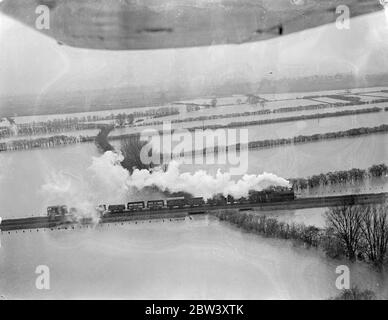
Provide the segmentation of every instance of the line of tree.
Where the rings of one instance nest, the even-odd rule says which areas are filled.
[[[350,260],[365,260],[371,262],[380,268],[387,262],[388,242],[388,204],[382,204],[380,205],[356,206],[342,205],[344,206],[330,208],[325,214],[327,230],[330,230],[339,243],[341,249]]]
[[[384,177],[388,175],[388,167],[385,163],[373,165],[366,169],[362,169],[354,168],[349,170],[335,171],[333,172],[323,173],[306,178],[292,178],[288,179],[292,185],[294,190],[300,191],[306,189],[329,185],[344,184],[351,183],[360,182],[368,178],[379,178]]]
[[[273,110],[274,113],[296,112],[300,111],[313,110],[317,110],[330,108],[339,107],[350,106],[354,104],[337,103],[333,104],[334,103],[323,103],[321,104],[309,105],[301,106],[287,107],[283,107]]]
[[[353,97],[346,97],[347,99],[343,98],[343,100],[347,100],[351,102],[345,102],[325,103],[313,105],[298,106],[292,107],[284,107],[273,110],[274,113],[283,112],[291,112],[300,111],[313,110],[331,108],[337,108],[351,106],[355,106],[371,104],[384,102],[388,102],[388,99],[378,99],[370,101],[365,101],[353,100]],[[326,97],[337,99],[335,96],[326,96],[328,95],[322,97]]]
[[[9,127],[3,128],[0,132],[0,138],[4,138],[14,136],[30,136],[42,134],[52,134],[70,131],[88,130],[95,129],[100,129],[102,125],[94,123],[87,123],[63,122],[59,122],[49,121],[51,122],[40,123],[18,124],[13,128]]]
[[[107,116],[101,116],[93,115],[60,119],[54,119],[45,121],[17,124],[16,129],[8,127],[0,127],[0,138],[10,137],[16,134],[20,136],[27,136],[52,133],[93,129],[100,129],[105,125],[92,122],[107,120],[115,120],[115,125],[120,127],[126,125],[132,124],[135,117],[150,116],[155,118],[179,114],[179,109],[172,107],[163,107],[156,109],[152,109],[142,112],[112,114]],[[302,106],[277,108],[273,110],[266,109],[249,112],[193,117],[182,119],[176,119],[171,122],[176,123],[196,121],[200,121],[248,116],[264,114],[290,112],[308,110],[314,110],[353,105],[355,103],[332,103],[330,104],[321,104]],[[274,123],[288,121],[294,121],[306,119],[322,118],[329,116],[333,116],[333,113],[321,114],[309,116],[301,116],[284,118],[259,120],[254,122],[234,123],[228,125],[226,127],[246,125]],[[139,124],[139,126],[156,125],[163,123],[162,121],[156,121],[149,123]],[[381,109],[377,110],[363,109],[360,113],[381,111]],[[350,110],[351,113],[346,113],[343,115],[354,114],[351,112],[359,110]],[[360,102],[356,104],[368,104],[365,102]],[[216,128],[213,126],[206,126],[206,128]],[[388,112],[388,106],[383,109]]]
[[[380,133],[384,133],[388,132],[388,125],[384,124],[376,127],[365,127],[349,129],[350,130],[310,135],[300,135],[295,137],[289,138],[270,139],[264,140],[252,141],[245,145],[238,144],[229,146],[220,146],[216,145],[200,150],[195,150],[189,151],[183,154],[175,155],[171,155],[176,157],[189,156],[194,156],[197,154],[202,154],[204,155],[213,153],[217,154],[220,152],[228,152],[228,150],[240,150],[247,147],[250,149],[255,150],[263,148],[270,148],[284,145],[297,144],[326,140],[344,138]],[[120,136],[122,139],[126,135]],[[118,138],[116,135],[114,139]]]
[[[250,149],[256,149],[261,148],[272,147],[282,145],[293,144],[297,144],[310,142],[314,142],[324,140],[328,140],[341,138],[354,137],[364,135],[379,133],[383,133],[388,132],[388,125],[384,124],[379,126],[373,127],[365,127],[349,129],[350,130],[331,132],[318,134],[308,135],[301,135],[291,138],[270,139],[258,141],[249,142],[248,147]]]
[[[303,120],[316,119],[326,118],[331,117],[335,117],[360,114],[373,113],[382,111],[382,109],[378,107],[371,107],[373,108],[368,108],[353,110],[347,110],[335,112],[325,113],[321,113],[306,115],[302,115],[289,117],[269,119],[256,120],[252,121],[238,122],[233,122],[229,124],[225,125],[217,126],[208,126],[211,128],[222,128],[235,127],[256,125],[260,125],[276,123],[295,121]]]
[[[354,137],[364,135],[374,134],[379,133],[384,133],[388,132],[388,125],[384,124],[379,126],[373,127],[367,127],[355,128],[344,131],[331,132],[319,134],[307,135],[301,135],[294,137],[290,138],[268,139],[264,140],[252,141],[248,143],[248,149],[258,149],[262,148],[275,147],[285,145],[313,142],[324,140],[328,140],[341,138]],[[228,147],[223,148],[218,148],[217,145],[214,149],[215,153],[222,150],[228,151]],[[238,150],[244,146],[237,144],[229,147],[234,148]],[[203,153],[209,152],[213,152],[213,150],[209,150],[204,149]]]
[[[92,115],[77,117],[69,117],[36,122],[17,124],[17,134],[27,136],[39,134],[56,133],[68,131],[94,129],[99,129],[100,125],[93,122],[108,120],[115,121],[116,125],[120,126],[132,124],[135,117],[151,117],[155,118],[179,114],[179,109],[175,107],[161,107],[156,109],[151,109],[144,111],[137,111],[130,113],[111,114],[106,116],[96,115]],[[303,106],[287,107],[283,107],[272,110],[261,110],[250,112],[216,115],[186,118],[173,120],[176,123],[182,122],[201,121],[222,118],[229,118],[263,114],[290,112],[308,110],[313,110],[329,108],[387,102],[387,98],[378,99],[367,102],[362,102],[358,99],[353,97],[344,96],[339,98],[350,102],[346,103],[339,102],[335,103],[320,104]],[[9,137],[15,135],[15,130],[8,127],[0,127],[0,138]],[[150,124],[159,124],[162,122],[158,121]],[[383,109],[388,112],[388,106]],[[338,98],[336,95],[332,98]],[[143,125],[150,125],[148,124],[140,124]]]
[[[121,127],[127,125],[131,125],[134,121],[135,117],[151,117],[156,118],[179,114],[179,109],[175,107],[170,107],[166,106],[166,107],[155,108],[144,111],[137,111],[130,113],[125,113],[111,114],[106,116],[92,115],[78,117],[56,118],[51,120],[16,124],[16,129],[8,127],[0,127],[0,138],[10,137],[15,135],[24,136],[28,136],[40,134],[56,133],[70,131],[94,129],[100,129],[106,124],[100,124],[95,122],[102,121],[113,121],[115,125]]]
[[[271,110],[267,109],[265,110],[260,110],[254,111],[248,112],[250,111],[235,113],[230,113],[222,114],[210,115],[195,117],[186,118],[182,119],[178,119],[172,120],[172,123],[179,123],[186,122],[201,121],[218,119],[229,118],[240,117],[256,115],[270,114]]]
[[[325,97],[331,98],[334,99],[338,99],[348,101],[354,103],[356,103],[360,101],[361,97],[355,96],[348,96],[337,94],[335,95],[326,95]]]
[[[56,136],[33,139],[26,139],[12,140],[14,141],[0,143],[0,152],[22,150],[41,148],[50,148],[62,145],[67,145],[79,143],[84,142],[90,142],[94,140],[94,137],[82,136],[72,136],[58,135]]]
[[[291,224],[277,220],[277,219],[268,217],[265,215],[261,215],[233,210],[228,210],[224,211],[218,211],[213,214],[222,221],[226,221],[235,225],[247,231],[253,232],[266,237],[294,240],[299,241],[308,246],[317,247],[319,242],[318,240],[322,235],[322,230],[314,226],[306,226],[303,224],[291,223]]]
[[[224,125],[206,125],[187,128],[188,131],[202,130],[210,129],[214,130],[218,129],[239,127],[246,126],[260,125],[264,125],[278,123],[299,121],[303,120],[318,119],[332,117],[336,117],[353,115],[380,112],[383,110],[378,107],[373,107],[371,108],[360,109],[354,110],[348,110],[326,113],[320,113],[308,115],[301,115],[297,116],[266,119],[252,121],[238,122],[234,122]],[[120,137],[127,137],[131,135],[129,134],[127,135],[123,135]],[[160,130],[158,133],[160,135],[164,133]],[[119,139],[119,136],[117,136],[113,139]],[[162,122],[157,123],[162,125]],[[145,125],[150,125],[148,124],[142,124]]]
[[[353,261],[358,260],[367,261],[380,268],[387,264],[388,244],[388,204],[380,204],[366,205],[362,206],[345,204],[341,206],[329,208],[325,213],[326,224],[324,228],[318,228],[314,226],[305,226],[304,224],[283,222],[276,219],[254,213],[240,212],[234,210],[220,211],[213,214],[222,221],[226,221],[235,225],[247,231],[252,232],[267,237],[277,238],[291,240],[301,243],[307,247],[313,247],[322,249],[330,258],[347,258]]]
[[[153,116],[152,114],[152,118],[159,118],[174,115],[179,115],[180,113],[178,108],[174,107],[164,107],[159,109],[158,108],[159,112],[156,112]]]
[[[163,107],[150,109],[143,111],[134,111],[133,114],[136,117],[156,117],[172,115],[179,113],[179,109],[177,107],[169,106],[165,106]]]
[[[172,123],[178,123],[199,121],[203,121],[228,118],[243,117],[257,115],[276,113],[282,113],[303,111],[318,110],[332,108],[337,108],[349,106],[363,105],[373,103],[371,102],[356,102],[354,103],[345,103],[341,102],[333,103],[326,103],[310,105],[290,107],[281,107],[273,110],[267,109],[259,110],[250,112],[232,113],[212,115],[193,117],[172,120]],[[144,123],[138,126],[159,125],[163,123],[162,121],[153,121],[155,122]],[[384,109],[387,111],[387,108]]]
[[[96,119],[93,121],[100,121],[99,117],[95,116],[89,116],[87,117],[75,118],[54,119],[46,121],[23,123],[17,124],[13,127],[2,127],[0,131],[0,138],[8,137],[17,135],[20,136],[29,136],[43,134],[58,133],[63,132],[85,130],[100,129],[106,124],[93,123],[91,119]],[[109,116],[108,118],[114,117],[113,118],[118,126],[122,126],[126,124],[132,124],[134,120],[133,114],[120,113],[120,114]]]
[[[182,123],[186,122],[203,121],[219,119],[230,118],[249,116],[256,115],[270,114],[272,110],[265,109],[267,110],[260,110],[251,112],[245,111],[247,112],[235,113],[220,114],[212,115],[207,115],[195,117],[191,117],[182,119],[175,119],[170,122],[173,123]],[[163,121],[152,121],[154,122],[150,122],[139,124],[138,126],[160,125],[163,124]]]
[[[352,137],[362,135],[378,133],[383,133],[388,131],[388,125],[384,124],[376,127],[368,127],[356,128],[344,131],[333,132],[321,134],[307,135],[301,135],[296,137],[290,138],[271,139],[249,142],[248,147],[250,149],[254,149],[279,146],[282,145],[303,143],[315,141],[331,139],[347,137]],[[78,140],[71,137],[61,135],[48,138],[26,139],[0,143],[0,151],[14,150],[18,150],[36,148],[40,146],[46,148],[51,146],[55,146],[59,144],[67,144],[92,141],[90,136],[80,136]],[[107,143],[108,135],[113,129],[112,125],[107,127],[111,128],[106,132],[107,125],[103,124],[99,124],[95,127],[101,129],[96,138],[97,145],[99,140],[103,143]],[[118,140],[136,138],[137,134],[128,134],[113,137],[109,137],[109,139],[120,139]],[[222,150],[228,150],[228,147],[224,148],[215,146],[212,150],[201,150],[204,154],[211,152],[218,152]],[[268,119],[278,122],[279,120],[284,121],[289,120],[289,118],[280,118],[278,119]],[[366,112],[375,112],[375,109],[382,110],[379,108],[372,108],[373,110],[366,109]],[[242,147],[239,145],[233,146],[238,150]],[[105,146],[102,150],[108,150]],[[63,143],[59,143],[56,141],[63,141]],[[331,113],[332,116],[338,113]],[[159,134],[164,134],[160,130]],[[96,124],[87,124],[91,126]],[[339,115],[343,115],[342,111]],[[42,133],[47,133],[44,130]],[[34,132],[38,133],[39,131]]]

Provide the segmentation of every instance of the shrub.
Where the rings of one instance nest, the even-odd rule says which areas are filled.
[[[367,289],[365,290],[361,290],[357,287],[353,287],[353,288],[344,290],[337,296],[332,299],[335,300],[375,300],[376,298],[376,294],[372,291]]]

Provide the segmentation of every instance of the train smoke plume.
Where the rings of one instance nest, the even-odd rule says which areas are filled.
[[[40,192],[44,194],[48,202],[48,205],[59,205],[65,204],[75,208],[77,210],[73,213],[77,219],[90,218],[96,223],[98,222],[100,218],[95,209],[97,200],[88,182],[60,171],[61,172],[51,172],[46,179],[46,183],[41,187]]]
[[[148,187],[155,187],[161,191],[178,192],[184,192],[192,194],[194,196],[200,196],[206,198],[210,198],[215,195],[221,193],[226,196],[231,195],[236,198],[240,197],[247,196],[250,190],[254,190],[259,191],[270,186],[289,186],[289,181],[270,173],[266,173],[255,175],[245,175],[237,181],[233,180],[229,173],[222,173],[219,169],[215,176],[209,175],[205,170],[199,170],[194,173],[181,173],[179,170],[179,162],[173,161],[169,163],[167,170],[163,170],[156,168],[151,170],[143,169],[135,169],[131,174],[120,165],[124,157],[119,153],[107,151],[100,157],[94,157],[92,165],[89,169],[94,173],[95,182],[99,184],[107,184],[111,190],[121,193],[134,188],[141,190]]]
[[[40,191],[47,201],[47,205],[66,205],[76,208],[75,214],[77,218],[92,218],[97,223],[100,217],[95,209],[98,204],[121,204],[130,201],[135,201],[167,198],[172,193],[185,193],[208,199],[217,194],[231,195],[236,198],[247,196],[250,190],[259,191],[269,186],[289,186],[288,181],[273,174],[267,173],[256,175],[245,175],[240,179],[236,181],[232,179],[230,174],[219,171],[214,177],[203,170],[199,170],[194,173],[180,173],[179,168],[179,162],[171,161],[166,169],[157,168],[151,169],[134,169],[131,173],[122,166],[123,154],[107,150],[102,156],[92,157],[92,163],[81,178],[62,171],[52,171],[48,172],[45,183],[41,186]]]

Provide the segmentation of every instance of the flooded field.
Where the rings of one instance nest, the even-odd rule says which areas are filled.
[[[310,135],[318,133],[322,133],[339,131],[343,131],[354,128],[363,127],[372,127],[387,123],[388,119],[388,113],[386,112],[356,115],[318,119],[303,120],[292,122],[288,122],[258,126],[247,126],[250,140],[260,140],[282,138],[289,138],[300,135]]]
[[[119,194],[107,191],[115,178],[110,179],[109,172],[104,173],[107,183],[106,188],[94,184],[92,173],[89,169],[92,164],[93,157],[101,156],[93,142],[83,144],[39,150],[8,152],[0,154],[0,189],[4,192],[0,192],[0,202],[3,208],[2,217],[19,217],[44,214],[46,207],[59,201],[69,201],[73,198],[82,203],[87,200],[96,205],[101,201],[111,203],[116,201],[125,202],[129,200],[131,196],[125,189]],[[255,174],[269,172],[285,178],[305,177],[315,174],[338,170],[347,170],[353,168],[365,169],[374,164],[386,163],[388,159],[388,149],[384,148],[387,134],[326,141],[258,150],[251,150],[248,154],[247,169],[246,173]],[[224,171],[229,171],[229,163],[212,165],[205,158],[202,165],[194,159],[192,164],[183,164],[179,167],[181,172],[193,172],[202,169],[213,175],[220,169]],[[48,192],[43,187],[48,184],[54,191]],[[114,145],[119,148],[121,142],[115,141]]]
[[[348,170],[354,168],[364,169],[374,164],[383,163],[387,162],[388,158],[388,150],[384,147],[387,137],[386,133],[379,135],[365,136],[354,138],[331,140],[295,145],[289,145],[276,148],[271,148],[259,150],[249,150],[248,155],[248,173],[252,173],[270,172],[285,178],[302,177],[339,170]],[[224,165],[217,164],[211,165],[209,160],[204,159],[204,165],[198,164],[202,157],[197,160],[193,159],[194,165],[186,164],[182,165],[182,171],[194,172],[199,168],[215,174],[219,168],[227,172],[229,166],[228,162]]]
[[[388,193],[388,38],[388,15],[384,15],[383,4],[388,1],[285,1],[176,0],[112,1],[0,0],[0,84],[0,300],[35,299],[187,299],[220,300],[264,299],[297,300],[342,298],[350,295],[388,300],[388,253],[383,245],[386,204]],[[127,308],[127,317],[135,311]]]
[[[373,113],[316,119],[312,119],[269,124],[240,127],[248,130],[249,141],[293,137],[299,135],[308,135],[318,133],[323,133],[335,131],[347,130],[352,128],[377,126],[388,122],[388,112]],[[297,113],[292,111],[291,113],[264,115],[210,120],[175,123],[171,124],[172,129],[179,128],[189,128],[196,127],[200,128],[209,125],[226,125],[232,122],[237,122],[252,121],[267,118],[292,117]],[[113,131],[109,136],[116,136],[125,134],[140,133],[150,130],[162,130],[164,125],[151,125],[149,126],[143,126],[120,128]],[[317,113],[334,112],[338,110],[331,109],[323,110],[310,113]],[[303,112],[299,114],[307,114],[310,112]]]
[[[270,239],[247,233],[209,216],[199,216],[190,219],[106,225],[89,228],[78,228],[74,231],[29,230],[0,234],[0,294],[7,299],[30,298],[57,299],[72,298],[186,299],[325,299],[339,294],[335,286],[336,268],[340,263],[350,266],[352,285],[373,290],[381,297],[388,297],[388,275],[376,272],[366,264],[328,259],[320,250],[302,248],[287,241]],[[119,204],[132,200],[161,199],[161,193],[146,194],[129,189],[126,183],[127,172],[106,167],[100,162],[101,154],[93,142],[62,147],[0,153],[0,201],[2,208],[1,219],[45,215],[47,206],[63,204],[91,211],[98,204]],[[388,159],[386,144],[387,133],[249,151],[244,173],[252,174],[273,173],[283,178],[306,177],[310,175],[354,168],[366,169],[374,164],[387,163]],[[388,112],[299,121],[247,127],[249,141],[282,138],[376,126],[388,123]],[[326,208],[257,212],[288,223],[299,223],[321,227],[325,226],[324,213]],[[358,109],[373,105],[318,110],[200,121],[174,124],[173,128],[179,128],[263,119]],[[334,194],[386,191],[387,184],[384,180],[357,185],[312,190],[311,195]],[[203,159],[204,165],[194,159],[193,164],[180,164],[180,172],[194,173],[201,168],[214,176],[219,168],[226,173],[232,164],[209,164],[209,159]],[[51,290],[37,291],[35,285],[35,268],[39,265],[49,265],[51,274]],[[111,136],[143,131],[145,127],[114,129]],[[204,115],[218,112],[227,113],[236,109],[228,106],[197,112]],[[290,105],[288,100],[267,102],[273,108]],[[63,133],[67,135],[96,134],[97,129]],[[241,105],[238,112],[259,110],[261,106]],[[293,105],[316,103],[295,98]],[[112,144],[119,150],[121,141],[113,139]],[[194,115],[182,111],[181,118]]]
[[[260,104],[247,104],[248,95],[236,95],[228,97],[221,97],[217,98],[217,107],[191,112],[186,112],[186,104],[196,104],[201,106],[210,105],[211,101],[214,97],[204,98],[173,102],[163,105],[140,107],[123,108],[99,111],[88,111],[76,113],[71,113],[47,115],[38,115],[14,117],[15,123],[27,123],[52,120],[56,119],[77,118],[84,118],[96,116],[103,117],[123,113],[144,112],[163,107],[171,107],[178,108],[181,118],[205,115],[222,114],[229,113],[251,111],[259,110],[263,108]],[[387,87],[372,87],[368,88],[359,88],[347,90],[331,90],[315,92],[306,92],[266,94],[257,94],[257,96],[266,100],[264,107],[266,109],[276,109],[282,107],[287,107],[318,104],[318,102],[309,97],[320,96],[318,100],[322,101],[322,103],[345,102],[344,100],[325,97],[325,95],[336,95],[340,94],[351,97],[358,97],[362,101],[367,102],[377,98],[386,98],[388,94],[380,91],[388,89]]]
[[[286,112],[263,114],[244,115],[236,117],[230,117],[206,120],[202,120],[174,123],[173,126],[179,128],[186,128],[211,125],[217,125],[221,124],[225,125],[234,122],[246,122],[265,119],[273,119],[298,116],[306,115],[331,113],[335,112],[355,110],[360,110],[372,107],[385,107],[384,103],[378,103],[379,104],[350,106],[342,107],[330,107],[321,109]],[[231,108],[228,110],[223,111],[218,109],[212,110],[205,109],[192,114],[188,117],[187,115],[173,116],[168,116],[156,119],[149,119],[144,122],[145,126],[148,122],[151,126],[154,121],[171,121],[175,119],[195,118],[203,116],[218,115],[225,115],[235,113],[253,112],[265,110],[269,108],[262,108],[254,106],[246,106],[242,105],[235,108]]]
[[[315,96],[321,96],[337,94],[347,95],[350,94],[358,95],[360,93],[374,93],[377,91],[387,90],[387,87],[383,86],[378,87],[372,87],[360,88],[346,89],[314,91],[301,92],[277,93],[270,94],[265,94],[259,95],[265,98],[271,100],[292,99]]]
[[[164,299],[326,299],[339,293],[335,286],[337,266],[344,263],[350,267],[352,285],[374,290],[379,296],[384,297],[388,294],[387,275],[376,273],[366,265],[330,260],[315,249],[305,250],[286,241],[267,239],[244,232],[212,218],[198,217],[194,220],[166,222],[157,221],[138,224],[114,225],[71,231],[54,231],[2,234],[2,245],[0,253],[0,290],[4,298],[75,299],[89,298]],[[35,286],[36,275],[35,270],[38,265],[47,265],[50,269],[50,290],[37,290]]]

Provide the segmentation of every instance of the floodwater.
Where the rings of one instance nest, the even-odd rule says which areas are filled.
[[[179,221],[159,221],[101,226],[85,229],[53,231],[43,230],[21,231],[1,234],[0,261],[0,296],[4,298],[75,298],[191,299],[326,299],[339,293],[335,286],[336,275],[335,270],[338,265],[345,264],[351,268],[351,284],[373,290],[383,297],[388,297],[387,276],[376,273],[366,265],[327,259],[320,251],[294,246],[291,242],[264,238],[244,232],[210,217],[203,216]],[[129,192],[124,189],[125,196],[99,192],[100,185],[94,185],[90,170],[93,158],[100,156],[93,142],[49,149],[0,153],[0,199],[2,219],[35,215],[44,215],[47,205],[80,203],[84,200],[105,203],[123,203],[131,198]],[[260,150],[249,152],[247,173],[256,174],[266,171],[285,177],[305,177],[317,173],[354,168],[366,168],[374,164],[387,162],[386,133],[347,139],[342,139]],[[373,114],[288,123],[266,126],[249,127],[249,137],[256,140],[271,137],[284,137],[304,134],[342,130],[352,127],[379,125],[385,123],[387,112]],[[323,208],[313,209],[277,211],[265,213],[284,221],[323,226]],[[35,283],[37,276],[35,270],[40,264],[50,268],[50,290],[37,290]],[[226,165],[182,165],[181,170],[192,172],[201,168],[214,174],[218,167],[228,170]],[[104,172],[107,183],[115,178]],[[65,198],[56,195],[66,194]]]
[[[92,157],[101,156],[93,142],[49,149],[24,151],[6,152],[0,154],[0,200],[3,218],[42,215],[48,205],[55,205],[57,201],[69,200],[43,191],[43,185],[60,180],[53,187],[56,191],[66,193],[70,199],[72,195],[83,198],[81,192],[86,188],[85,184],[91,180],[89,168],[92,164]],[[285,178],[303,177],[338,170],[347,170],[353,168],[365,169],[374,164],[386,163],[388,159],[387,150],[385,146],[387,134],[379,134],[354,138],[333,140],[249,151],[247,162],[245,157],[241,155],[240,164],[232,166],[243,168],[243,173],[254,174],[269,172]],[[231,167],[227,156],[225,164],[210,164],[209,159],[192,159],[193,164],[182,164],[180,168],[181,172],[194,172],[200,168],[211,174],[215,174],[219,168],[225,172]],[[118,201],[127,202],[130,198],[129,194],[125,197],[103,194],[101,200],[110,203]],[[77,185],[77,190],[73,191],[69,190]],[[204,164],[199,163],[204,160]],[[116,145],[120,144],[116,141]]]
[[[352,89],[348,92],[344,90],[332,90],[313,92],[306,92],[266,94],[260,94],[261,97],[269,100],[268,105],[270,107],[316,104],[313,100],[307,99],[301,99],[305,96],[343,94],[351,96],[360,97],[362,102],[364,96],[357,94],[369,94],[375,96],[373,99],[377,96],[385,97],[385,93],[379,92],[382,90],[387,90],[387,87],[371,87],[369,88],[358,88]],[[36,115],[15,117],[14,119],[16,123],[21,123],[45,121],[56,119],[77,118],[85,117],[117,115],[117,114],[122,113],[142,112],[167,106],[171,106],[178,107],[183,114],[185,114],[186,108],[184,104],[172,104],[160,106],[140,107],[136,107],[97,111],[90,111],[75,113],[44,115]],[[239,108],[241,106],[236,102],[246,100],[247,96],[243,95],[237,95],[230,97],[221,97],[217,99],[219,106],[228,105],[229,112],[233,112],[233,109]],[[193,99],[180,102],[203,104],[209,104],[212,98]],[[257,105],[251,106],[247,105],[246,107],[250,109],[257,109]],[[210,112],[211,112],[211,109],[206,109]]]
[[[283,146],[258,150],[248,150],[248,162],[244,161],[246,158],[242,154],[239,164],[232,167],[243,167],[247,164],[249,174],[268,172],[278,175],[285,178],[307,177],[316,174],[325,173],[330,171],[347,170],[354,168],[366,169],[374,164],[386,163],[388,159],[388,149],[386,148],[387,134],[372,135],[341,139],[331,140],[325,140],[317,142]],[[231,167],[227,156],[225,164],[209,164],[211,156],[206,157],[198,157],[193,159],[185,157],[186,163],[191,160],[195,165],[187,164],[182,165],[182,171],[189,171],[193,172],[199,169],[202,169],[215,174],[219,168],[226,171]],[[214,156],[216,163],[218,156]],[[204,164],[199,164],[202,160]]]
[[[292,103],[286,101],[281,103],[277,102],[278,105],[271,105],[270,101],[264,108],[255,105],[243,104],[240,105],[219,107],[210,109],[201,109],[201,110],[189,113],[185,113],[181,112],[178,116],[174,115],[145,120],[144,123],[151,123],[157,121],[164,121],[178,119],[196,118],[204,116],[225,115],[229,115],[229,118],[194,121],[177,123],[176,127],[183,126],[186,128],[206,125],[227,124],[233,122],[256,121],[254,120],[271,119],[316,114],[330,113],[335,112],[364,109],[374,107],[385,107],[384,103],[377,103],[366,105],[343,106],[339,107],[330,107],[319,109],[296,111],[282,112],[242,116],[234,118],[230,117],[234,113],[255,112],[265,110],[271,110],[278,109],[282,107],[293,107]],[[303,103],[303,100],[297,100],[295,106],[301,106],[315,104],[319,104],[319,102],[314,101],[314,103]]]
[[[42,192],[42,188],[45,183],[51,179],[55,179],[58,176],[68,178],[75,182],[81,183],[85,178],[88,168],[91,164],[92,156],[98,156],[99,154],[96,147],[92,142],[64,147],[59,147],[51,149],[40,149],[25,151],[5,152],[0,155],[0,201],[2,208],[1,214],[3,218],[15,217],[36,216],[44,214],[46,207],[50,204],[47,193]]]
[[[0,251],[0,294],[7,299],[21,298],[58,299],[106,298],[151,299],[326,299],[340,293],[335,286],[337,266],[345,264],[350,268],[351,284],[373,290],[383,297],[387,295],[386,275],[378,274],[365,265],[327,259],[323,254],[314,249],[305,249],[281,240],[268,239],[244,232],[213,218],[203,216],[190,220],[166,222],[157,221],[134,224],[112,225],[73,231],[42,231],[3,233]],[[38,290],[35,285],[38,276],[35,272],[37,265],[49,267],[50,277],[50,290]]]
[[[318,119],[314,119],[259,125],[255,125],[240,127],[237,129],[248,129],[249,140],[259,140],[283,138],[288,138],[300,135],[309,135],[313,134],[348,130],[353,128],[377,126],[388,122],[388,112],[381,111],[376,113],[370,113],[337,117],[330,117]],[[297,112],[281,113],[265,115],[246,116],[242,117],[207,120],[176,123],[171,124],[171,129],[178,129],[201,128],[210,125],[226,125],[235,122],[246,122],[266,119],[290,117],[306,114],[310,114],[339,112],[347,109],[345,108],[327,109]],[[146,134],[146,130],[165,130],[169,127],[164,127],[162,123],[157,125],[150,125],[120,128],[113,131],[110,136],[138,133],[142,133]],[[369,108],[375,105],[368,106],[357,106],[347,107],[348,110]],[[155,119],[160,121],[165,118]]]

